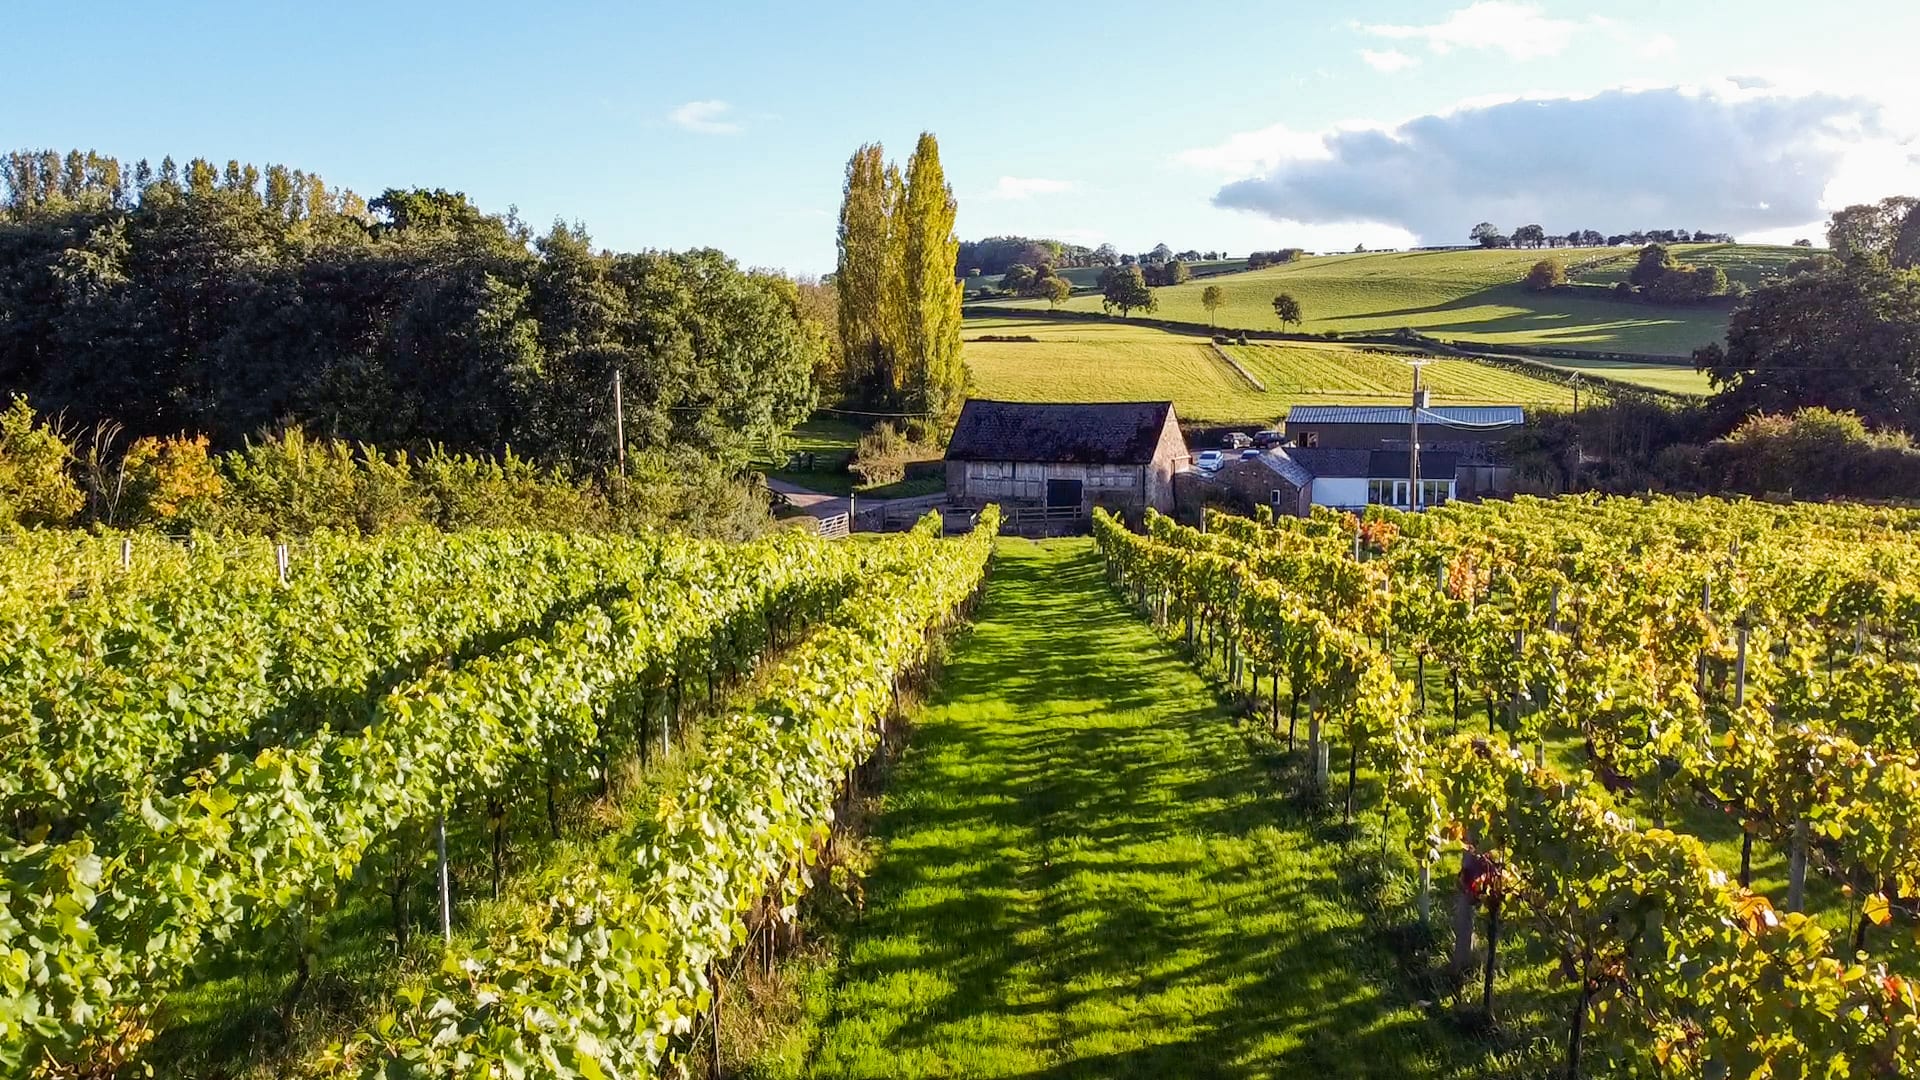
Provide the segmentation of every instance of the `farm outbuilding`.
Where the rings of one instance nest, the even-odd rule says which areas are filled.
[[[1272,506],[1277,515],[1305,516],[1316,506],[1359,511],[1372,504],[1408,509],[1414,505],[1409,478],[1410,455],[1406,450],[1276,447],[1235,459],[1223,470],[1218,482],[1237,494],[1243,504]],[[1460,465],[1458,454],[1442,451],[1422,451],[1420,506],[1436,506],[1460,496],[1457,480]]]
[[[1285,434],[1291,442],[1301,447],[1374,449],[1408,438],[1414,411],[1411,406],[1292,405],[1285,420]],[[1420,407],[1419,420],[1423,446],[1438,442],[1487,444],[1503,442],[1525,426],[1525,408],[1515,405],[1458,406],[1440,405]]]
[[[995,501],[1009,507],[1047,508],[1052,512],[1084,519],[1095,505],[1123,513],[1136,521],[1148,506],[1169,513],[1173,508],[1173,476],[1189,463],[1189,452],[1170,401],[1093,403],[1022,403],[975,399],[965,402],[945,455],[948,501],[972,507]]]

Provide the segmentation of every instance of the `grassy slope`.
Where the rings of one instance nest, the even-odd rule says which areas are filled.
[[[1206,284],[1217,284],[1226,291],[1226,304],[1215,316],[1221,327],[1281,329],[1269,306],[1274,295],[1285,291],[1299,300],[1307,317],[1305,332],[1381,332],[1410,327],[1438,337],[1503,344],[1523,344],[1679,356],[1724,336],[1726,310],[1723,305],[1668,307],[1559,293],[1533,294],[1518,284],[1528,267],[1543,257],[1557,257],[1571,267],[1593,262],[1579,280],[1600,282],[1625,273],[1633,254],[1625,249],[1561,249],[1553,251],[1456,251],[1317,256],[1293,264],[1159,289],[1159,318],[1208,323],[1199,299]],[[1679,258],[1721,262],[1734,277],[1756,281],[1804,249],[1682,245],[1675,248]],[[1076,296],[1065,305],[1068,310],[1100,311],[1099,296]],[[1040,301],[1013,301],[1019,306],[1043,306]]]
[[[1171,399],[1184,420],[1230,423],[1270,422],[1296,403],[1404,403],[1411,391],[1411,368],[1392,355],[1339,345],[1257,345],[1228,347],[1268,388],[1257,392],[1217,356],[1208,340],[1120,322],[1041,322],[1029,319],[969,319],[964,330],[969,339],[984,334],[1028,335],[1039,342],[970,342],[964,347],[979,396],[1011,400],[1081,401]],[[1571,391],[1559,383],[1468,361],[1446,360],[1429,364],[1424,377],[1437,403],[1505,402],[1571,404]]]
[[[783,441],[783,453],[813,453],[812,469],[790,467],[791,460],[783,457],[777,468],[772,462],[763,463],[765,475],[829,495],[844,496],[855,493],[865,498],[896,498],[934,493],[944,488],[944,478],[936,475],[912,476],[893,484],[878,486],[864,485],[848,468],[865,428],[859,424],[824,413],[818,413],[794,429]]]
[[[816,1003],[810,1074],[825,1077],[1473,1076],[1478,1052],[1377,982],[1391,965],[1341,894],[1342,848],[1320,841],[1279,797],[1208,685],[1111,597],[1086,540],[1037,545],[1006,541],[974,634],[960,646],[893,779],[876,835],[882,852],[867,891],[867,914],[846,943],[838,972],[814,984],[834,988]],[[800,1072],[792,1058],[762,1064],[762,1075]]]

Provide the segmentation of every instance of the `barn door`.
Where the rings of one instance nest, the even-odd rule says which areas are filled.
[[[1082,503],[1083,481],[1076,479],[1048,479],[1046,487],[1046,505],[1050,508],[1070,507],[1077,509]]]

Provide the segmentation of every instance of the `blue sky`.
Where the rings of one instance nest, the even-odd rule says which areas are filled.
[[[1910,51],[1920,34],[1920,6],[1909,2],[1510,2],[1310,4],[1232,2],[1055,4],[406,3],[182,3],[19,6],[6,17],[12,105],[0,118],[0,145],[94,148],[126,159],[201,156],[304,167],[371,197],[385,186],[447,186],[541,226],[557,217],[585,222],[598,243],[617,249],[716,245],[748,264],[817,273],[833,266],[833,225],[844,161],[858,143],[877,139],[902,158],[922,128],[938,134],[966,237],[1015,232],[1144,250],[1157,242],[1238,252],[1286,244],[1318,249],[1461,239],[1476,220],[1624,231],[1635,226],[1729,229],[1749,238],[1808,234],[1828,204],[1920,188],[1920,81]]]

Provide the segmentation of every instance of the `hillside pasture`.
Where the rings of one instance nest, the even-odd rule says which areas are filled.
[[[1257,391],[1220,358],[1209,339],[1123,322],[1048,322],[1017,318],[978,318],[965,323],[965,353],[979,397],[1019,401],[1173,400],[1182,420],[1206,423],[1271,423],[1295,403],[1398,404],[1410,399],[1412,374],[1406,355],[1331,343],[1230,346],[1226,349],[1267,387]],[[1565,407],[1571,404],[1571,388],[1552,380],[1465,360],[1432,360],[1422,377],[1437,403],[1515,403]],[[975,340],[982,335],[1032,336],[1033,342],[991,342]]]
[[[1158,318],[1252,330],[1284,329],[1270,308],[1274,295],[1287,292],[1301,302],[1307,321],[1294,328],[1310,333],[1387,333],[1404,327],[1449,340],[1681,357],[1724,336],[1728,302],[1673,307],[1616,299],[1583,288],[1535,294],[1518,283],[1529,267],[1542,258],[1559,258],[1585,282],[1598,283],[1631,268],[1632,249],[1580,249],[1405,252],[1311,257],[1282,266],[1225,275],[1157,289]],[[1743,278],[1807,253],[1802,249],[1704,244],[1705,256],[1728,263],[1729,275]],[[1206,285],[1217,285],[1225,291],[1225,305],[1211,317],[1199,301]],[[1101,297],[1088,294],[1075,296],[1062,306],[1069,311],[1100,312]],[[992,301],[1020,307],[1044,307],[1043,300]],[[1682,260],[1692,256],[1692,245],[1675,248]]]

